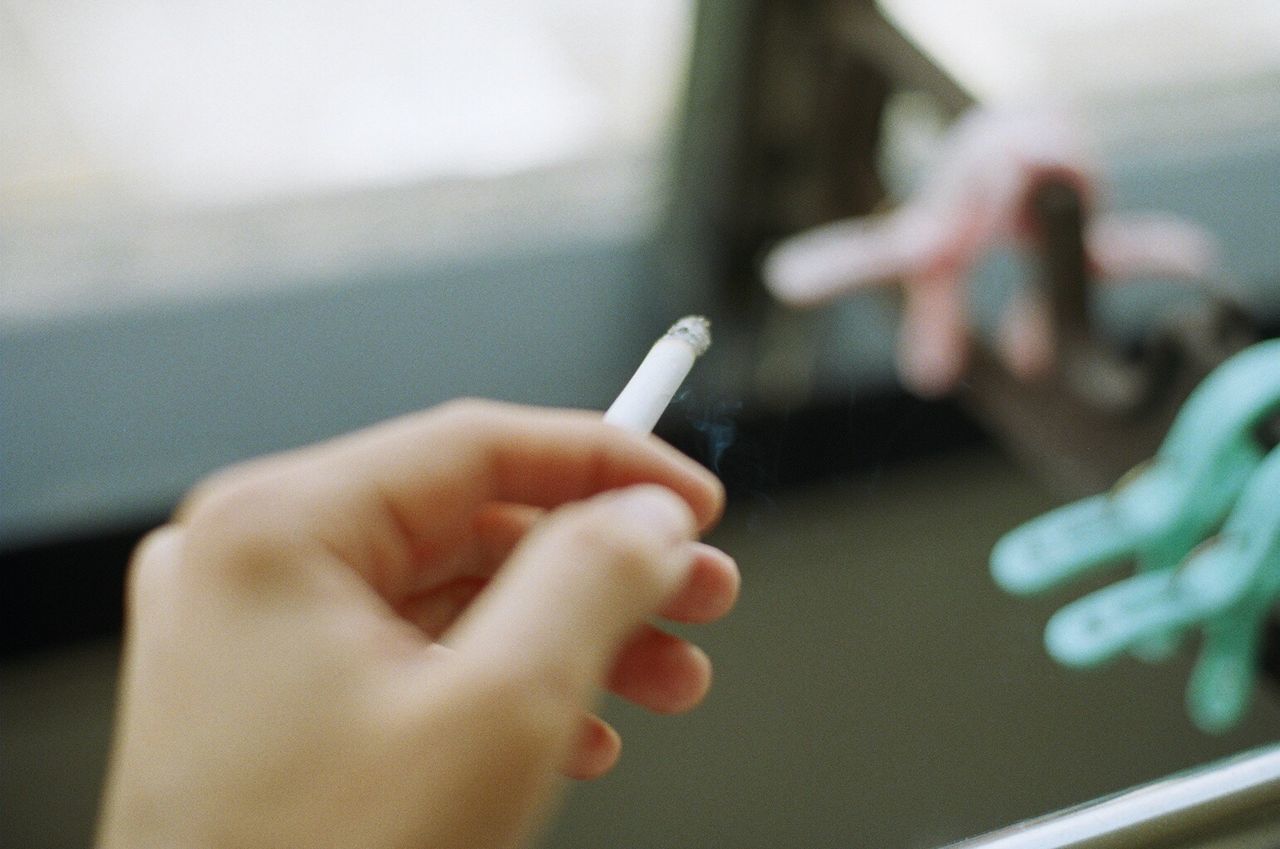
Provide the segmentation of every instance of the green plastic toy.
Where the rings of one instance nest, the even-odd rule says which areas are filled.
[[[1234,723],[1247,705],[1255,668],[1260,623],[1280,589],[1280,452],[1267,453],[1259,428],[1280,412],[1280,339],[1257,344],[1227,361],[1199,386],[1184,405],[1155,458],[1126,477],[1111,492],[1061,507],[1012,531],[997,543],[991,558],[993,577],[1002,588],[1019,595],[1043,592],[1103,566],[1132,559],[1139,574],[1070,605],[1052,619],[1046,632],[1047,649],[1058,661],[1075,666],[1095,665],[1127,650],[1151,660],[1170,654],[1180,633],[1201,625],[1206,635],[1204,652],[1191,683],[1188,699],[1193,719],[1206,730],[1220,730]],[[1221,527],[1224,533],[1206,542]]]

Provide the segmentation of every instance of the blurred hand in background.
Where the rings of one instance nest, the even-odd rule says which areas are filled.
[[[1098,169],[1083,150],[1073,120],[1053,110],[1005,110],[976,107],[959,120],[943,140],[934,163],[911,198],[887,213],[834,222],[782,241],[764,261],[765,282],[779,301],[800,306],[824,303],[863,289],[901,283],[904,301],[898,348],[898,370],[905,384],[919,395],[936,396],[952,390],[966,369],[972,333],[967,312],[967,290],[979,263],[990,251],[1005,246],[1034,251],[1037,234],[1029,204],[1036,189],[1047,180],[1063,181],[1077,189],[1087,210],[1097,210],[1106,198]],[[1096,212],[1086,221],[1085,250],[1090,273],[1107,282],[1156,277],[1202,281],[1214,271],[1217,249],[1214,237],[1192,221],[1160,212]],[[1027,379],[1043,373],[1051,366],[1054,348],[1047,303],[1028,287],[1005,310],[995,347],[1012,372]]]

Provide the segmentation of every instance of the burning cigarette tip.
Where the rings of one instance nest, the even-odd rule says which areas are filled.
[[[639,432],[651,431],[697,359],[708,350],[711,343],[710,322],[702,316],[689,316],[679,320],[655,343],[642,363],[605,415],[605,421],[628,430]]]
[[[687,342],[693,350],[696,356],[700,356],[706,353],[711,344],[711,330],[710,321],[702,316],[693,315],[679,319],[667,332],[665,336],[680,339]]]

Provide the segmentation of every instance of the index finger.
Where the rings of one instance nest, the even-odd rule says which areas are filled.
[[[487,502],[507,502],[551,508],[605,491],[642,483],[658,484],[672,490],[689,504],[700,529],[705,530],[719,518],[724,506],[724,488],[711,472],[653,436],[632,434],[604,423],[598,413],[534,408],[492,402],[464,401],[390,421],[315,448],[317,460],[333,472],[318,477],[342,483],[332,495],[341,510],[362,515],[365,521],[379,522],[411,545],[451,531]]]

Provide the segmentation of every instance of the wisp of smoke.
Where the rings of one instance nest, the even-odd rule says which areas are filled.
[[[701,415],[695,415],[693,410],[688,411],[691,426],[706,439],[707,465],[718,475],[721,471],[721,462],[725,453],[736,439],[738,428],[734,417],[741,409],[742,405],[740,401],[731,402],[712,402],[708,404]]]

